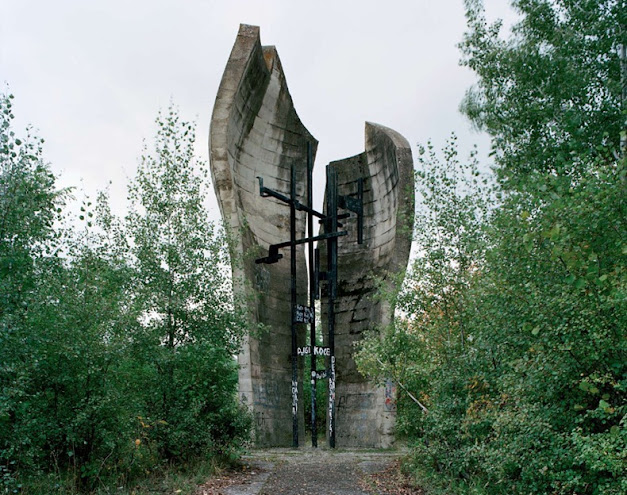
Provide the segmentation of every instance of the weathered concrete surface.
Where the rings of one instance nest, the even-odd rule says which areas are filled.
[[[260,323],[267,330],[260,335],[252,334],[247,337],[239,357],[239,399],[254,412],[259,446],[287,446],[292,444],[291,350],[290,263],[289,249],[281,251],[284,257],[279,263],[269,265],[255,265],[254,258],[266,255],[269,244],[290,240],[289,208],[273,199],[260,197],[256,176],[263,177],[265,186],[289,196],[290,168],[292,164],[296,167],[297,195],[302,198],[304,194],[307,142],[311,142],[315,153],[317,142],[302,124],[296,114],[277,52],[273,46],[261,47],[258,27],[241,25],[218,91],[212,115],[210,134],[210,150],[211,172],[222,215],[232,234],[233,274],[237,293],[246,295],[251,329],[256,329]],[[297,252],[298,291],[300,303],[306,302],[307,280],[303,246]],[[300,212],[297,216],[297,237],[304,237],[306,216]],[[303,324],[298,333],[298,345],[304,345],[305,329]],[[300,442],[304,440],[304,419],[301,413]],[[302,383],[299,395],[302,399]]]
[[[273,265],[256,265],[253,259],[267,255],[268,245],[289,240],[289,207],[275,200],[260,197],[256,176],[263,177],[265,186],[289,196],[290,166],[295,165],[298,197],[304,199],[307,142],[311,142],[315,153],[317,142],[302,124],[295,111],[275,47],[261,47],[258,27],[242,25],[226,66],[213,111],[210,134],[211,173],[222,214],[230,230],[234,282],[237,293],[245,295],[251,330],[256,330],[260,324],[267,330],[262,333],[250,333],[239,356],[239,393],[241,402],[248,405],[255,416],[258,446],[289,446],[292,442],[290,263],[289,250],[283,250],[284,259]],[[336,440],[337,447],[389,447],[393,442],[395,386],[389,382],[384,388],[369,383],[357,371],[353,357],[354,343],[361,339],[365,330],[389,324],[394,309],[374,297],[378,278],[393,290],[406,269],[410,249],[414,207],[412,158],[409,144],[400,134],[383,126],[367,123],[365,153],[330,164],[338,170],[339,194],[355,193],[359,177],[364,179],[364,245],[358,245],[356,219],[341,220],[350,235],[339,239],[339,284],[336,304],[335,347],[337,362],[336,402],[337,409]],[[298,297],[300,303],[306,304],[307,279],[303,244],[297,251]],[[305,237],[305,216],[302,212],[297,215],[297,238]],[[300,325],[297,345],[305,345],[305,327]],[[304,441],[304,416],[300,414],[300,442]],[[326,306],[323,300],[323,333],[326,328]],[[299,395],[302,403],[302,386],[299,379]],[[325,246],[320,246],[323,264]]]
[[[406,271],[411,247],[414,213],[413,163],[410,146],[404,137],[391,129],[374,123],[365,123],[365,151],[359,155],[330,163],[338,172],[338,187],[340,196],[357,192],[357,179],[364,178],[364,241],[362,245],[357,244],[357,222],[354,216],[342,222],[349,235],[338,238],[338,295],[335,305],[336,407],[336,447],[390,447],[394,442],[395,404],[395,386],[391,381],[381,387],[369,382],[357,371],[354,359],[355,343],[362,339],[366,330],[378,329],[391,323],[394,309],[386,302],[375,297],[378,281],[382,281],[388,290],[396,290]],[[322,326],[326,328],[327,301],[322,299]],[[321,246],[321,263],[326,266],[326,246]]]

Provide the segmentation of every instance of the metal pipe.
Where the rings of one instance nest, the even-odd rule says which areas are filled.
[[[312,310],[313,314],[310,326],[310,340],[311,350],[315,349],[316,343],[315,300],[315,289],[316,287],[314,261],[314,251],[313,240],[308,243],[309,273],[309,304]],[[307,208],[308,238],[313,239],[313,189],[312,180],[313,166],[312,147],[310,141],[307,144]],[[317,400],[316,393],[316,357],[314,352],[311,353],[311,422],[312,447],[317,447],[317,436],[316,413]]]
[[[333,236],[327,240],[328,251],[327,255],[328,271],[328,310],[327,314],[329,349],[330,347],[329,386],[329,446],[335,449],[336,431],[336,424],[335,417],[336,413],[335,398],[336,376],[334,340],[334,332],[335,320],[334,305],[337,294],[337,237]],[[337,233],[338,221],[337,217],[338,209],[337,172],[331,165],[327,165],[327,217],[330,219],[328,223],[330,234]]]
[[[290,251],[291,273],[291,311],[292,315],[291,320],[292,354],[292,381],[291,385],[292,403],[293,435],[293,447],[297,448],[299,443],[298,438],[298,373],[297,350],[296,323],[297,288],[296,283],[296,223],[295,207],[296,191],[295,168],[292,162],[291,169],[290,198]]]

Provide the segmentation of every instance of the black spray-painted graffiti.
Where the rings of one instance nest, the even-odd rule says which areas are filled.
[[[255,418],[256,426],[259,428],[263,428],[266,424],[266,419],[265,414],[266,413],[257,411],[255,414]]]
[[[270,275],[268,269],[263,265],[255,265],[255,271],[254,275],[255,279],[255,285],[257,289],[264,292],[268,290],[270,279]]]
[[[337,410],[344,409],[356,411],[357,410],[371,410],[374,406],[376,397],[374,393],[369,392],[367,393],[344,395],[340,396],[337,402]]]

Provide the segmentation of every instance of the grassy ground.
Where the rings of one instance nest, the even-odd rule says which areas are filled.
[[[14,492],[23,495],[75,495],[87,493],[94,495],[172,495],[193,495],[197,492],[197,488],[208,479],[226,471],[230,467],[229,463],[222,460],[211,459],[207,461],[198,461],[182,466],[164,466],[163,469],[157,470],[134,482],[125,484],[121,482],[116,483],[110,480],[102,479],[90,492],[80,491],[76,488],[76,479],[70,475],[61,476],[53,475],[26,480],[20,490]],[[9,491],[5,493],[13,493]]]

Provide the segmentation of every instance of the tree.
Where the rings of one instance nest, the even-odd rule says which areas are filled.
[[[481,2],[467,1],[469,31],[462,42],[463,62],[477,73],[480,82],[469,91],[461,108],[476,125],[490,132],[505,200],[490,221],[491,247],[474,298],[482,310],[478,328],[491,321],[490,331],[480,340],[494,352],[494,366],[499,372],[489,389],[508,399],[496,409],[498,395],[492,395],[491,410],[482,409],[483,416],[492,417],[493,440],[482,461],[495,481],[507,479],[520,491],[568,493],[621,493],[625,491],[625,393],[623,384],[626,360],[625,267],[624,241],[627,235],[625,194],[626,169],[625,154],[619,143],[627,128],[626,116],[624,48],[627,44],[627,10],[624,1],[519,0],[512,3],[521,16],[509,40],[499,38],[499,24],[487,27]]]
[[[403,379],[427,405],[428,415],[409,401],[400,401],[400,422],[415,440],[414,465],[445,492],[499,494],[503,493],[616,494],[627,492],[626,432],[627,327],[625,242],[627,238],[626,161],[618,142],[625,129],[625,113],[618,48],[625,45],[627,9],[622,1],[518,0],[512,3],[521,16],[509,40],[500,39],[500,23],[487,26],[481,1],[467,0],[468,31],[461,45],[465,63],[480,76],[477,85],[469,91],[461,107],[473,122],[491,134],[499,181],[492,191],[463,184],[452,170],[466,168],[445,148],[445,166],[433,157],[419,160],[418,188],[426,199],[416,214],[418,253],[412,274],[398,303],[406,319],[386,333],[384,341],[369,340],[361,353],[366,372],[377,362]],[[459,189],[470,192],[462,201]]]
[[[28,444],[33,440],[34,430],[29,431],[29,435],[17,443],[16,425],[29,404],[24,400],[32,377],[29,371],[38,349],[38,335],[31,332],[29,326],[29,310],[37,299],[40,280],[45,276],[50,259],[54,265],[56,246],[53,226],[64,199],[64,191],[56,190],[54,177],[42,156],[42,140],[32,135],[29,128],[26,138],[18,137],[10,124],[13,118],[12,95],[0,94],[0,391],[0,470],[5,484],[12,483],[16,457],[23,459],[39,456]]]
[[[457,162],[453,147],[446,148],[443,163],[433,154],[421,155],[416,188],[423,199],[416,215],[418,252],[406,284],[397,302],[401,318],[382,337],[366,340],[360,354],[360,368],[376,377],[393,376],[427,406],[428,414],[408,395],[399,400],[399,423],[414,445],[413,461],[423,482],[431,481],[445,493],[504,493],[617,494],[626,492],[627,433],[625,429],[627,361],[627,308],[624,303],[627,286],[624,240],[627,236],[627,206],[624,193],[625,162],[613,166],[588,164],[567,191],[547,183],[551,196],[531,190],[513,192],[487,188],[474,174],[475,166]]]
[[[487,25],[481,0],[466,0],[468,30],[460,46],[463,54],[462,63],[477,73],[480,81],[468,91],[461,108],[476,126],[490,133],[501,177],[513,179],[527,178],[533,172],[575,176],[597,156],[603,156],[606,161],[614,161],[609,151],[619,149],[620,134],[626,130],[627,102],[622,94],[625,81],[621,79],[620,46],[627,46],[627,9],[623,0],[516,0],[511,3],[520,15],[520,21],[513,27],[513,36],[507,40],[500,38],[501,22]]]
[[[18,433],[23,438],[37,431],[36,437],[30,441],[40,457],[37,469],[49,472],[51,460],[61,475],[62,489],[89,490],[117,475],[128,475],[128,466],[132,463],[135,421],[139,401],[137,396],[129,392],[133,390],[135,362],[129,352],[127,330],[137,319],[137,313],[127,303],[131,291],[132,273],[109,233],[100,233],[89,227],[82,231],[72,233],[64,242],[64,257],[53,264],[49,263],[45,277],[40,278],[37,296],[29,309],[28,331],[36,346],[29,362],[21,364],[22,370],[28,370],[31,379],[26,394],[28,407],[23,410]],[[91,210],[86,207],[85,216],[91,217]],[[99,222],[98,213],[94,221]]]
[[[12,107],[13,96],[0,94],[0,273],[0,288],[2,296],[0,300],[0,319],[17,308],[23,308],[27,305],[29,294],[35,284],[34,260],[52,249],[51,243],[54,237],[53,223],[57,218],[58,208],[62,205],[65,192],[55,189],[55,178],[42,157],[43,140],[32,135],[29,129],[25,139],[17,137],[11,126],[11,121],[14,117]]]
[[[0,97],[0,356],[0,491],[35,493],[90,493],[97,485],[112,486],[129,483],[173,460],[207,459],[236,448],[247,433],[247,418],[237,407],[235,389],[237,376],[234,356],[241,324],[233,308],[225,247],[219,230],[208,221],[203,202],[203,177],[194,174],[193,125],[180,122],[173,108],[159,122],[155,157],[146,153],[130,193],[135,206],[125,223],[112,215],[104,192],[94,204],[86,198],[79,213],[80,227],[65,223],[62,207],[69,193],[55,189],[55,179],[42,158],[42,140],[32,137],[21,141],[11,129],[11,97]]]
[[[487,478],[493,483],[507,483],[516,493],[590,493],[617,494],[625,491],[627,435],[624,426],[627,398],[623,384],[627,374],[627,315],[624,296],[627,285],[624,244],[627,233],[627,207],[624,196],[625,164],[624,160],[612,166],[587,164],[576,182],[566,191],[547,181],[551,196],[529,192],[504,195],[504,202],[490,221],[490,248],[482,273],[470,295],[475,305],[475,317],[477,356],[473,366],[484,371],[486,386],[483,403],[473,422],[490,422],[490,428],[476,463],[484,465]]]
[[[437,454],[437,445],[446,445],[461,430],[467,397],[458,393],[472,374],[469,357],[475,354],[476,330],[472,317],[474,301],[470,289],[483,269],[488,245],[487,224],[494,199],[489,181],[480,174],[475,153],[466,161],[461,161],[457,153],[456,136],[452,136],[443,150],[441,159],[431,144],[419,148],[415,187],[417,201],[414,231],[415,253],[400,294],[382,294],[392,298],[398,313],[394,325],[382,332],[383,339],[376,334],[364,342],[358,355],[358,363],[361,370],[380,380],[391,377],[400,384],[398,407],[398,432],[407,434],[410,439],[428,438],[432,446],[425,458],[433,459],[436,464],[446,461],[451,467],[459,458],[452,452]],[[456,437],[454,443],[459,453],[466,442]]]
[[[158,116],[154,153],[145,151],[141,159],[136,179],[129,189],[132,208],[127,220],[137,278],[134,301],[143,316],[135,333],[145,357],[146,389],[155,393],[146,393],[146,414],[152,421],[153,440],[166,458],[174,459],[189,456],[197,448],[225,447],[243,433],[245,423],[237,410],[235,395],[237,376],[235,358],[244,321],[235,312],[228,267],[229,262],[224,233],[209,220],[204,206],[207,166],[194,158],[195,128],[193,124],[181,121],[174,107],[170,106],[166,113]]]
[[[132,442],[133,401],[123,395],[127,382],[122,379],[128,366],[123,331],[133,319],[126,304],[130,279],[127,265],[109,228],[94,233],[91,224],[105,219],[106,202],[100,200],[95,218],[88,203],[84,205],[82,218],[91,225],[80,232],[63,225],[63,207],[70,191],[55,189],[55,178],[43,160],[42,140],[29,134],[25,140],[17,137],[10,124],[13,117],[11,96],[2,96],[0,103],[1,116],[0,153],[0,464],[1,482],[5,490],[16,490],[19,484],[39,484],[54,469],[58,471],[59,491],[88,488],[108,476],[112,466],[124,471]],[[32,490],[51,493],[54,488],[41,486]]]

